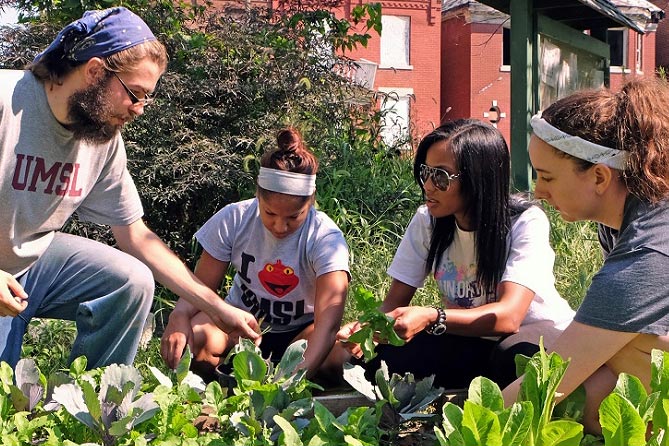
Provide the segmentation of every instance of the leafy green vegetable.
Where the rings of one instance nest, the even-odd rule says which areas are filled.
[[[434,376],[429,377],[416,381],[412,373],[407,373],[403,376],[394,373],[390,377],[386,364],[382,360],[380,369],[375,373],[375,385],[366,380],[363,367],[344,364],[344,379],[356,390],[371,400],[386,405],[383,409],[387,408],[383,422],[392,428],[397,429],[401,423],[411,420],[426,420],[434,418],[434,414],[426,413],[425,409],[443,394],[444,389],[433,387]]]
[[[565,446],[579,445],[583,435],[583,426],[578,422],[568,419],[552,420],[555,397],[555,391],[565,372],[568,362],[563,361],[556,353],[547,354],[540,341],[540,351],[526,362],[525,375],[518,401],[505,409],[501,391],[496,383],[484,377],[475,378],[470,385],[468,398],[462,409],[447,402],[442,409],[443,421],[441,429],[435,428],[436,436],[441,446],[478,446],[482,445],[517,446],[525,445],[536,446],[560,445]]]
[[[404,345],[405,341],[397,335],[394,329],[394,319],[379,310],[381,302],[376,299],[373,293],[367,290],[363,286],[359,286],[354,289],[353,296],[357,311],[361,313],[358,319],[361,325],[360,329],[348,338],[349,342],[360,344],[366,362],[376,357],[375,346],[375,342],[382,342],[397,346]]]

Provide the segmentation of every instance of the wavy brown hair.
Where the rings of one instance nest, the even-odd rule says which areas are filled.
[[[299,131],[292,127],[287,127],[279,131],[276,137],[277,147],[263,154],[260,161],[261,167],[302,174],[311,175],[317,174],[319,165],[318,160],[310,149],[306,145]],[[257,186],[257,192],[264,197],[277,192],[272,192]],[[313,197],[304,197],[305,201]]]
[[[552,104],[542,113],[542,117],[549,123],[562,131],[600,145],[630,152],[629,160],[620,177],[632,195],[653,203],[669,198],[669,86],[665,80],[654,79],[636,79],[626,82],[618,93],[608,89],[588,90],[575,93]],[[586,170],[591,167],[591,163],[556,150],[562,156],[573,158],[579,170]]]
[[[133,71],[139,63],[147,58],[160,67],[161,71],[165,71],[167,64],[168,58],[165,46],[157,40],[153,40],[136,45],[103,58],[102,59],[105,67],[108,71],[119,72],[126,72]],[[25,67],[32,72],[35,77],[42,81],[50,81],[58,83],[62,82],[63,78],[79,66],[88,61],[74,62],[67,59],[61,51],[56,51],[43,57],[37,63],[30,63]]]

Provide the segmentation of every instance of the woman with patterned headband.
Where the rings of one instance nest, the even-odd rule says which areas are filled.
[[[342,318],[349,279],[348,249],[342,232],[328,216],[314,208],[318,162],[313,153],[307,149],[298,131],[289,127],[279,132],[277,138],[278,148],[262,155],[255,198],[227,205],[204,224],[195,235],[203,249],[194,273],[212,289],[219,290],[230,265],[236,270],[233,281],[225,301],[252,314],[269,332],[263,335],[260,347],[264,355],[278,361],[289,344],[298,339],[309,340],[303,365],[312,377],[329,354]],[[215,326],[208,316],[181,298],[171,316],[162,340],[161,354],[170,366],[175,367],[187,343],[194,352],[193,369],[206,379],[210,379],[221,358],[237,341]]]
[[[558,391],[562,399],[584,383],[587,395],[585,423],[586,431],[601,432],[598,417],[599,403],[613,389],[618,373],[625,372],[638,376],[648,389],[650,382],[650,353],[652,348],[669,349],[669,288],[666,284],[666,273],[669,269],[669,111],[669,88],[664,80],[634,80],[625,84],[617,94],[607,89],[579,92],[556,102],[531,120],[533,132],[529,146],[531,162],[537,173],[536,196],[552,204],[566,221],[589,220],[598,222],[599,238],[605,257],[604,265],[595,276],[573,321],[551,348],[564,358],[572,358]],[[505,400],[510,404],[516,397],[522,377],[504,390]]]
[[[528,201],[510,195],[510,154],[504,138],[496,128],[481,121],[471,119],[448,122],[427,135],[418,146],[414,162],[414,176],[425,197],[425,204],[419,208],[407,228],[388,272],[393,280],[381,308],[395,319],[395,331],[408,342],[401,347],[379,345],[377,358],[366,366],[368,373],[374,373],[383,359],[391,372],[411,372],[417,377],[435,376],[435,384],[448,388],[465,388],[475,376],[486,375],[503,386],[516,379],[515,354],[533,355],[537,350],[541,334],[550,342],[569,324],[574,312],[555,289],[553,271],[554,254],[549,243],[549,222],[542,210]],[[430,275],[434,277],[440,293],[439,305],[435,307],[410,305],[416,292]],[[344,341],[359,328],[359,323],[351,323],[341,329],[337,338]],[[355,357],[360,355],[359,345],[343,343]]]

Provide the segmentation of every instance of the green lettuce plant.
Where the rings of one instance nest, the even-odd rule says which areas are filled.
[[[539,351],[526,363],[525,374],[517,402],[506,408],[498,385],[485,377],[474,378],[469,388],[468,398],[463,409],[447,401],[442,409],[443,421],[441,428],[434,429],[441,446],[521,446],[578,446],[583,438],[583,425],[571,419],[552,419],[556,391],[570,361],[563,361],[556,353],[547,354],[541,341]]]
[[[291,344],[286,350],[279,363],[275,365],[268,359],[263,358],[257,346],[247,339],[241,339],[226,358],[226,363],[231,364],[232,369],[231,376],[236,384],[232,389],[232,396],[226,398],[219,383],[210,383],[205,394],[205,403],[214,408],[214,415],[220,419],[220,424],[224,427],[223,438],[231,442],[237,441],[241,438],[252,439],[254,445],[270,445],[275,443],[282,431],[275,421],[275,416],[296,424],[299,430],[309,423],[305,417],[312,407],[312,401],[310,389],[319,387],[306,379],[306,370],[298,367],[303,361],[307,342],[303,340]]]
[[[301,429],[296,424],[292,423],[278,415],[273,418],[282,431],[278,439],[278,444],[284,446],[376,446],[380,444],[382,432],[379,428],[382,403],[377,403],[375,407],[359,407],[349,408],[337,418],[326,407],[316,400],[313,406],[313,416],[308,425]]]
[[[357,311],[359,312],[358,320],[362,327],[348,338],[348,342],[360,344],[366,362],[376,357],[375,346],[377,342],[383,342],[398,346],[404,345],[405,341],[397,335],[394,329],[394,324],[395,320],[379,310],[381,302],[377,300],[373,293],[361,286],[357,286],[353,292],[353,296]]]
[[[662,446],[669,445],[668,424],[669,414],[669,353],[659,350],[652,350],[651,355],[651,393],[648,393],[639,378],[624,373],[620,374],[613,392],[604,399],[599,409],[599,416],[606,446]]]

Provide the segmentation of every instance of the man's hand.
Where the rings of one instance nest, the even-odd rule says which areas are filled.
[[[28,304],[28,295],[18,281],[11,275],[4,271],[0,270],[0,316],[6,316],[15,317],[20,313],[25,310]]]
[[[184,352],[186,345],[190,346],[191,351],[193,351],[193,333],[190,318],[187,314],[177,311],[173,311],[170,315],[168,323],[161,339],[161,347],[160,352],[163,359],[170,369],[175,370]]]
[[[240,337],[249,339],[259,346],[261,339],[261,331],[258,322],[253,315],[243,310],[237,308],[221,300],[218,300],[212,311],[207,312],[208,316],[212,319],[213,323],[225,332],[230,337],[232,344],[236,344]]]

